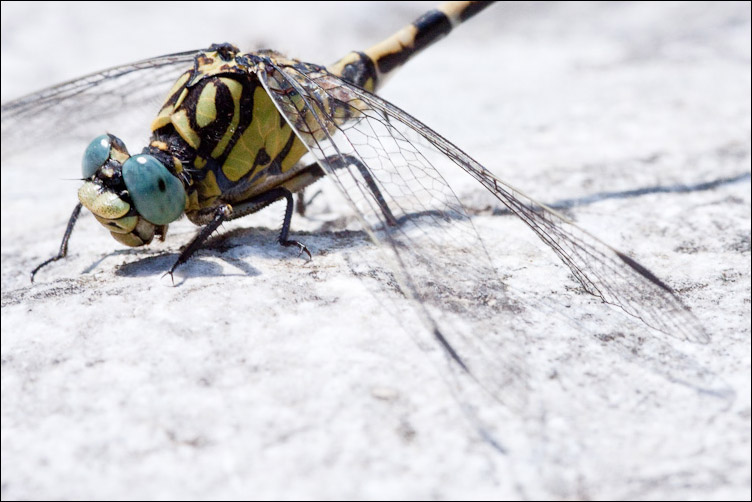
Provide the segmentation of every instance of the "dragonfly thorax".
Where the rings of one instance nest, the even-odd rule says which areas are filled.
[[[153,154],[161,152],[175,161],[174,171],[184,179],[187,198],[185,213],[196,224],[203,225],[216,207],[222,204],[238,204],[279,185],[296,175],[298,162],[307,151],[278,110],[254,71],[255,66],[247,63],[254,58],[252,54],[242,54],[231,44],[214,44],[211,49],[197,56],[193,67],[180,76],[171,89],[151,127],[152,137],[148,151]]]

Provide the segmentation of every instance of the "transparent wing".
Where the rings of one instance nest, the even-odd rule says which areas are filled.
[[[484,245],[460,201],[434,165],[440,158],[434,158],[406,138],[383,109],[352,102],[348,87],[338,79],[323,83],[316,81],[317,76],[330,77],[325,71],[312,66],[300,69],[272,67],[259,73],[259,77],[283,114],[353,208],[363,227],[373,240],[384,244],[381,248],[403,293],[416,299],[417,313],[430,328],[428,333],[448,357],[494,397],[512,409],[519,409],[526,404],[528,373],[524,360],[525,331],[504,316],[491,316],[498,310],[514,310],[518,307],[497,276]],[[440,279],[440,271],[462,271],[449,281]],[[430,351],[437,346],[415,335],[420,346]],[[345,95],[327,87],[333,81]],[[339,97],[329,99],[329,90]]]
[[[141,130],[156,113],[161,100],[181,73],[191,68],[194,57],[200,51],[190,51],[145,60],[112,68],[76,79],[2,104],[2,158],[32,149],[37,157],[46,157],[46,153],[73,140],[85,145],[94,137],[106,131],[114,124],[137,124]],[[127,136],[127,131],[118,131],[119,136]]]
[[[276,64],[270,61],[258,74],[282,113],[356,210],[373,239],[387,244],[403,284],[410,294],[426,305],[426,316],[433,320],[435,312],[430,310],[431,299],[461,298],[466,315],[471,310],[467,305],[494,302],[492,288],[499,287],[498,280],[480,240],[461,203],[432,164],[426,153],[405,138],[405,128],[415,132],[485,187],[554,251],[588,292],[640,319],[646,324],[671,336],[703,343],[709,340],[706,331],[670,287],[633,259],[609,246],[576,225],[564,216],[527,196],[498,178],[447,140],[395,106],[368,92],[347,83],[318,66],[306,64]],[[448,330],[439,330],[433,321],[429,320],[436,336],[452,357],[462,364],[463,356]],[[465,273],[464,280],[447,285],[436,282],[436,271],[456,266]],[[389,207],[399,225],[390,224],[391,217],[384,207]],[[346,158],[347,170],[336,164]],[[446,301],[438,301],[437,306],[447,308]],[[509,302],[496,304],[502,309]],[[472,343],[481,343],[471,336]]]

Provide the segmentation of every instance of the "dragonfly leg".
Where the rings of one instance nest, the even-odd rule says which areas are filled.
[[[398,219],[394,216],[381,191],[368,168],[362,162],[359,158],[351,155],[333,155],[325,158],[324,163],[328,165],[331,169],[336,170],[348,167],[353,164],[357,169],[373,197],[376,201],[383,215],[387,225],[395,227],[398,223]],[[298,214],[304,215],[306,206],[321,192],[318,192],[306,202],[304,199],[299,198],[296,208]],[[308,169],[320,163],[315,163],[305,168]]]
[[[33,284],[35,275],[41,268],[53,262],[64,258],[67,254],[68,242],[76,222],[80,214],[83,205],[79,202],[74,209],[71,215],[57,255],[43,262],[33,269],[30,274],[30,280]]]
[[[304,216],[307,208],[315,199],[323,193],[321,190],[317,190],[312,196],[307,199],[305,197],[305,188],[302,188],[297,194],[296,202],[295,206],[295,210],[300,216]]]
[[[284,187],[276,187],[254,197],[241,205],[236,206],[238,215],[249,214],[247,213],[254,212],[275,202],[282,199],[286,199],[286,209],[282,227],[278,242],[285,247],[297,246],[300,250],[301,255],[304,251],[311,259],[311,253],[305,245],[295,240],[288,239],[292,215],[295,207],[292,191]]]
[[[215,209],[214,216],[211,222],[204,226],[196,236],[182,252],[176,261],[165,275],[169,275],[174,282],[173,274],[177,267],[186,262],[200,247],[213,232],[225,221],[231,219],[233,208],[228,204],[222,204]]]
[[[309,259],[312,258],[311,253],[305,245],[297,241],[288,239],[292,214],[294,206],[292,192],[283,188],[277,189],[283,192],[283,196],[286,200],[286,209],[283,224],[279,238],[279,242],[281,245],[286,247],[295,246],[299,247],[300,251],[299,255],[304,252],[308,255]]]

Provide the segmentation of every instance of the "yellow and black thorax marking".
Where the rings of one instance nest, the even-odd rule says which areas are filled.
[[[164,104],[152,125],[152,140],[148,149],[151,154],[167,160],[167,164],[184,183],[187,194],[186,213],[194,222],[219,204],[241,202],[280,184],[295,174],[294,167],[307,150],[279,113],[255,75],[240,67],[235,59],[239,51],[229,44],[219,44],[196,57],[194,67],[181,76],[170,91]]]
[[[193,67],[182,75],[174,85],[152,125],[152,139],[145,152],[155,156],[181,180],[186,190],[186,214],[195,224],[205,224],[213,209],[223,203],[237,204],[277,187],[286,186],[294,192],[311,182],[301,174],[300,180],[292,180],[304,166],[299,162],[307,150],[281,115],[254,72],[240,62],[245,55],[230,44],[217,44],[195,57]],[[328,72],[366,89],[375,92],[390,73],[423,49],[450,32],[452,28],[481,10],[486,2],[448,2],[429,12],[391,37],[363,52],[352,52],[326,69],[287,58],[273,51],[260,51],[251,55],[268,59],[281,66],[301,67],[302,73]],[[316,105],[339,125],[359,115],[357,103],[340,101],[322,96]],[[312,114],[301,114],[301,124],[295,124],[298,133],[305,135],[308,130],[315,137],[335,132],[321,130]]]

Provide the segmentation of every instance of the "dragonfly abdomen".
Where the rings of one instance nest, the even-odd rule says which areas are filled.
[[[329,72],[341,77],[345,80],[369,91],[374,92],[382,86],[391,74],[423,50],[447,35],[457,26],[493,3],[486,1],[455,1],[442,3],[436,8],[429,11],[388,38],[362,52],[351,52],[343,58],[327,68]]]

